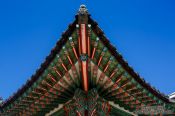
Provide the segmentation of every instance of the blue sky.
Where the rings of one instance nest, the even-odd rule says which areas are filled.
[[[92,16],[98,23],[112,43],[124,57],[128,62],[145,80],[165,94],[168,94],[175,91],[175,38],[175,2],[172,0],[102,0],[64,0],[60,1],[56,0],[32,0],[28,1],[20,0],[1,0],[0,3],[0,95],[5,99],[7,98],[19,89],[35,72],[39,68],[41,63],[44,62],[45,58],[50,52],[55,45],[56,41],[59,39],[61,34],[74,19],[74,15],[76,14],[80,4],[85,3]]]

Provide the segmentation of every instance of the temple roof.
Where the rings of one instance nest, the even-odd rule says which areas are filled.
[[[162,103],[171,104],[171,102],[168,97],[161,93],[157,90],[155,89],[143,79],[141,78],[139,74],[135,72],[133,68],[130,67],[128,63],[117,50],[110,42],[98,25],[98,23],[92,19],[87,11],[86,7],[85,5],[81,5],[77,15],[76,14],[75,19],[68,27],[67,29],[64,33],[63,32],[61,37],[56,44],[56,46],[51,50],[50,54],[46,57],[45,61],[41,64],[40,68],[33,74],[29,80],[27,80],[26,84],[19,88],[16,93],[15,93],[1,104],[0,107],[1,110],[5,111],[4,109],[8,107],[12,104],[23,95],[26,94],[27,91],[34,86],[34,84],[41,80],[41,78],[45,72],[52,63],[58,55],[61,51],[62,52],[63,47],[66,45],[73,33],[75,33],[76,27],[77,29],[76,25],[79,24],[86,22],[92,26],[90,27],[94,34],[98,37],[100,41],[106,48],[109,52],[125,71],[126,73],[130,75],[132,81],[133,78],[134,82],[134,83],[138,84],[147,91],[151,94],[151,97],[153,94],[153,99],[155,96],[157,100],[158,98]],[[86,14],[88,19],[86,19],[82,18]],[[80,22],[80,16],[82,19]],[[75,60],[74,60],[75,62],[77,61]]]

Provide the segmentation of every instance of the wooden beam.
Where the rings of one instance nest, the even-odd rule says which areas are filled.
[[[86,26],[88,25],[84,24],[80,24],[79,27],[80,25],[79,32],[79,36],[81,36],[77,39],[79,39],[79,51],[81,58],[81,67],[82,83],[84,91],[88,92],[89,87],[89,83],[88,80],[89,82],[88,75],[88,57],[87,59],[88,52],[88,48],[87,35],[87,31]]]

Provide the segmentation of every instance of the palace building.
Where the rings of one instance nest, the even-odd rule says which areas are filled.
[[[28,81],[12,96],[0,104],[0,116],[76,116],[135,116],[139,115],[143,116],[148,115],[157,115],[161,116],[166,115],[170,116],[175,115],[175,104],[169,98],[152,87],[134,71],[110,42],[99,27],[97,23],[90,16],[85,5],[81,5],[76,16],[74,21],[70,24],[57,43],[40,67]]]

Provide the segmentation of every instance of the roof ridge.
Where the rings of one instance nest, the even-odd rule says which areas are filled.
[[[71,35],[73,28],[75,28],[75,26],[77,22],[77,18],[74,18],[76,19],[72,22],[74,23],[69,24],[68,29],[64,32],[62,33],[61,37],[57,42],[55,47],[51,50],[50,54],[46,57],[44,62],[42,63],[41,64],[39,68],[39,69],[36,70],[35,74],[34,74],[26,81],[27,82],[20,87],[22,88],[19,88],[15,93],[14,91],[13,95],[8,98],[3,102],[1,106],[2,108],[6,106],[11,102],[16,100],[19,96],[20,95],[24,93],[28,88],[32,86],[33,83],[37,80],[38,80],[38,79],[42,73],[48,66],[53,59],[56,55],[61,49],[62,45],[63,47],[63,43],[64,43],[68,40],[68,36]]]
[[[128,62],[124,60],[123,56],[117,51],[116,50],[116,49],[110,42],[104,34],[104,33],[100,28],[98,25],[99,24],[95,21],[90,17],[89,16],[89,20],[92,25],[92,29],[93,27],[96,31],[96,34],[99,36],[102,41],[109,49],[114,57],[116,57],[125,68],[135,79],[137,81],[141,83],[142,85],[143,86],[150,91],[155,95],[157,96],[164,101],[168,103],[170,103],[170,100],[166,97],[168,96],[166,96],[161,93],[157,91],[159,90],[154,89],[150,84],[146,83],[146,81],[140,77],[140,75],[134,71],[134,69],[129,66]]]

